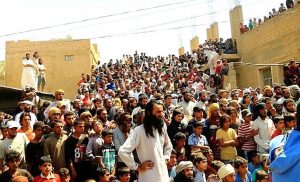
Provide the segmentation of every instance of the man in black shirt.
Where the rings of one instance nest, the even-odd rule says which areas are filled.
[[[85,125],[84,121],[78,120],[80,121],[75,121],[74,126],[74,132],[65,142],[65,157],[66,163],[71,172],[71,176],[73,180],[78,181],[83,181],[88,178],[90,177],[85,174],[88,174],[88,170],[87,161],[85,157],[86,147],[88,143],[88,139],[87,135],[84,135],[84,129]]]

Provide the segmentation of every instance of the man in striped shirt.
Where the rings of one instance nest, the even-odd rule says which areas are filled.
[[[238,137],[240,144],[241,146],[242,144],[242,149],[244,152],[246,160],[247,159],[251,159],[249,153],[253,151],[256,151],[256,144],[254,140],[254,136],[257,134],[251,126],[253,122],[252,119],[252,114],[249,109],[243,109],[241,113],[244,120],[244,123],[239,127],[238,132]]]

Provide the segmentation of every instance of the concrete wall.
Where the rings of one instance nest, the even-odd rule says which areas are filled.
[[[197,50],[199,47],[199,40],[198,36],[195,36],[195,37],[191,39],[190,43],[191,53],[193,50]]]
[[[236,67],[236,72],[239,80],[238,85],[240,87],[246,87],[250,86],[255,87],[263,87],[262,83],[262,71],[271,67],[273,83],[283,83],[282,67],[267,65],[269,64],[284,63],[288,62],[286,60],[294,59],[299,62],[300,58],[300,7],[299,5],[294,8],[289,10],[284,13],[265,22],[261,25],[247,32],[242,34],[238,37],[236,33],[232,35],[237,36],[236,38],[240,38],[240,43],[238,43],[239,55],[241,56],[244,63]],[[267,64],[264,66],[255,66],[255,64]],[[239,30],[239,28],[235,26],[235,28]],[[230,18],[236,18],[235,16]]]
[[[39,41],[34,41],[22,40],[17,42],[11,41],[6,42],[6,50],[5,81],[6,86],[21,88],[22,60],[26,53],[30,53],[31,57],[35,51],[39,52],[40,56],[44,61],[44,64],[47,69],[46,73],[47,83],[45,88],[45,92],[53,93],[55,90],[60,88],[64,90],[66,98],[73,99],[77,91],[77,83],[81,77],[81,73],[91,73],[91,64],[96,64],[99,59],[99,54],[96,46],[91,44],[90,40],[61,40]],[[73,55],[73,61],[65,61],[65,55]]]
[[[211,26],[213,36],[213,40],[221,38],[219,36],[219,32],[218,23],[216,22],[214,22]]]
[[[178,49],[179,56],[184,55],[185,54],[185,50],[184,47],[182,47]]]
[[[231,36],[233,40],[235,39],[237,43],[237,45],[238,51],[241,47],[240,42],[241,37],[240,36],[240,23],[244,24],[243,17],[243,13],[242,6],[239,5],[239,6],[234,7],[233,9],[229,11],[230,22],[231,30]]]
[[[207,28],[206,30],[207,40],[213,40],[213,34],[211,28]]]
[[[219,23],[215,22],[209,26],[211,27],[206,29],[207,40],[212,40],[219,39],[219,31],[218,24]]]

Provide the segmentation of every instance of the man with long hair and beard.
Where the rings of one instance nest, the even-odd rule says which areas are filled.
[[[125,142],[120,148],[118,154],[124,163],[132,170],[137,170],[139,173],[139,181],[148,182],[154,182],[169,181],[168,171],[167,167],[166,162],[169,158],[172,150],[172,145],[167,133],[166,128],[163,121],[163,104],[155,100],[151,100],[145,107],[145,114],[144,123],[133,130]],[[136,149],[139,160],[140,160],[141,164],[136,163],[132,154],[132,150]]]

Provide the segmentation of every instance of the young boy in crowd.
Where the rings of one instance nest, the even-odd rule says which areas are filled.
[[[202,151],[202,154],[206,157],[207,161],[207,168],[205,172],[206,176],[206,179],[209,175],[213,174],[216,174],[216,172],[212,167],[211,165],[214,160],[214,156],[212,150],[210,149],[208,150],[206,150]]]
[[[258,170],[256,173],[256,182],[269,182],[269,176],[267,172],[263,170]]]
[[[1,140],[4,140],[8,135],[8,128],[5,122],[2,126],[2,124],[0,125],[1,135],[0,136]],[[2,134],[2,138],[1,136]]]
[[[194,133],[193,134],[189,136],[188,141],[188,145],[190,146],[191,150],[192,151],[196,149],[206,150],[210,149],[208,145],[208,142],[205,136],[201,134],[203,129],[203,123],[199,121],[193,124],[193,129]]]
[[[89,170],[90,172],[90,176],[93,176],[93,178],[97,178],[97,176],[96,176],[99,158],[100,147],[103,145],[103,141],[102,134],[103,127],[100,121],[97,120],[92,123],[92,126],[94,132],[95,132],[91,138],[89,140],[86,150],[86,155],[89,160],[90,164],[89,166],[90,166]]]
[[[252,122],[252,114],[249,109],[245,109],[243,110],[242,110],[241,114],[244,121],[244,122],[238,129],[238,136],[239,144],[240,144],[242,148],[240,148],[244,151],[245,155],[245,157],[248,161],[250,158],[250,154],[251,152],[256,150],[256,144],[254,140],[254,136],[256,135],[253,128],[252,127],[253,120]]]
[[[71,178],[69,171],[67,168],[61,168],[58,173],[61,179],[61,182],[70,182]]]
[[[248,161],[241,157],[237,157],[233,162],[233,165],[236,171],[236,178],[235,182],[251,182],[251,174],[248,170],[248,166],[247,165]]]
[[[174,178],[176,176],[176,172],[177,158],[177,154],[176,150],[173,149],[171,152],[170,159],[167,163],[168,173],[170,178]]]
[[[110,170],[108,168],[104,167],[105,168],[101,168],[99,171],[99,181],[97,182],[111,182],[113,177],[110,173]]]
[[[285,115],[284,118],[285,128],[285,132],[287,132],[293,129],[297,124],[295,117],[295,115],[290,113],[290,114]]]
[[[229,164],[222,166],[218,171],[218,175],[221,181],[224,182],[235,182],[235,171],[231,164]]]
[[[284,117],[275,117],[273,120],[274,123],[276,127],[276,129],[272,135],[271,138],[272,139],[279,135],[283,134],[283,133],[285,126]]]
[[[219,176],[218,175],[218,171],[221,167],[225,165],[224,163],[218,160],[215,160],[211,162],[212,173],[208,175],[207,176],[207,181],[212,182],[220,182]]]
[[[190,154],[189,150],[185,147],[186,145],[186,135],[184,133],[180,132],[179,132],[177,133],[176,133],[174,137],[175,143],[175,144],[174,148],[177,154],[177,160],[178,164],[179,162],[188,160],[190,156]]]
[[[195,156],[194,160],[193,158],[193,163],[195,167],[194,172],[195,170],[195,181],[200,182],[204,182],[206,181],[205,170],[207,170],[207,158],[204,156],[200,154],[200,155]]]
[[[33,128],[34,136],[35,136],[31,142],[26,146],[25,153],[26,160],[27,166],[27,170],[34,176],[36,176],[41,173],[40,172],[38,167],[37,165],[41,157],[43,156],[44,152],[44,148],[42,140],[44,123],[40,121],[34,123]]]
[[[193,108],[193,117],[188,123],[186,130],[187,132],[186,131],[187,136],[191,136],[189,135],[193,134],[193,127],[194,123],[199,122],[197,121],[203,122],[206,120],[203,117],[205,112],[204,109],[203,109],[198,106],[197,106]]]
[[[257,169],[253,172],[251,176],[252,180],[252,181],[256,181],[257,179],[257,171],[262,170],[264,170],[269,176],[269,163],[270,165],[269,155],[267,154],[262,154],[260,157],[261,163],[261,167]]]
[[[104,168],[105,167],[109,169],[109,173],[112,175],[115,175],[116,163],[116,151],[112,141],[113,141],[113,134],[111,129],[106,129],[102,131],[102,136],[104,141],[103,145],[100,148],[100,155],[99,166],[100,168]]]
[[[248,163],[248,169],[251,174],[253,174],[253,172],[257,169],[258,169],[262,167],[261,163],[260,154],[256,151],[254,151],[250,153],[251,162]]]
[[[128,167],[123,167],[119,168],[117,172],[118,174],[118,180],[114,181],[117,182],[129,182],[130,180],[131,175],[130,170]]]
[[[51,156],[44,156],[42,157],[41,157],[39,162],[38,165],[41,172],[41,174],[40,175],[35,177],[33,181],[34,182],[61,182],[59,175],[55,174],[54,174],[52,170],[53,170],[52,161],[50,157]]]
[[[3,182],[8,182],[12,180],[13,178],[14,177],[21,176],[25,177],[30,181],[34,180],[30,173],[26,170],[18,168],[21,160],[21,156],[20,153],[14,150],[10,150],[10,151],[6,153],[5,157],[6,163],[7,168],[8,166],[8,170],[7,170],[0,175],[0,181]]]

